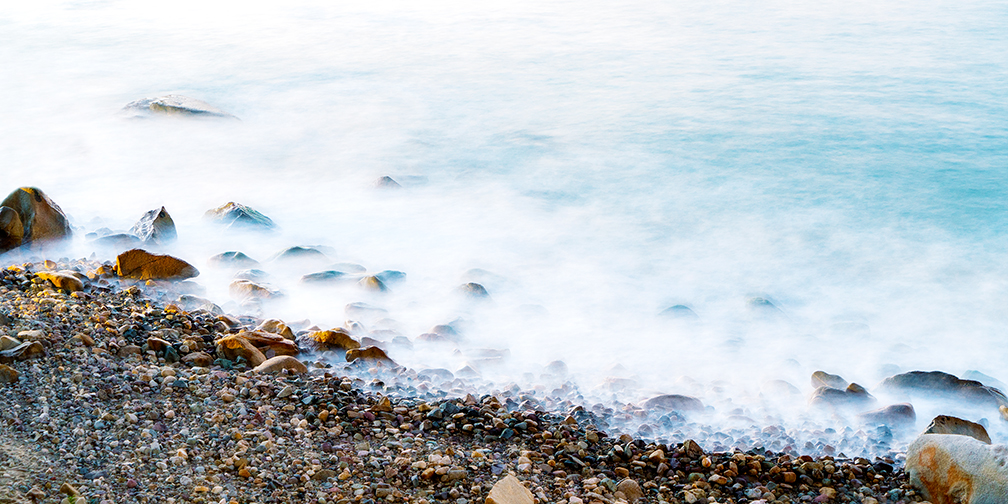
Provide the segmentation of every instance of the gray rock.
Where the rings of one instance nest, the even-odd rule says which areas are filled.
[[[910,482],[925,498],[937,503],[1000,504],[1005,502],[1005,497],[1008,493],[1008,469],[1007,465],[1008,449],[1003,445],[990,446],[969,436],[942,434],[922,434],[907,449],[906,469]]]
[[[213,256],[208,259],[208,264],[217,267],[253,268],[260,265],[260,263],[240,251],[228,251]]]
[[[927,372],[913,371],[886,378],[880,385],[880,389],[893,392],[918,393],[958,400],[964,402],[997,409],[1001,406],[1008,406],[1008,398],[1000,390],[986,386],[977,381],[960,379],[953,375],[938,371]]]
[[[177,232],[173,221],[163,205],[159,210],[155,209],[146,212],[133,227],[130,232],[137,236],[143,241],[147,243],[165,244],[177,240]]]
[[[665,309],[659,313],[659,317],[676,320],[698,320],[699,318],[697,314],[692,309],[685,305],[675,305]]]
[[[270,218],[252,208],[242,204],[233,202],[229,202],[220,207],[209,210],[204,214],[204,219],[210,220],[225,226],[229,229],[236,230],[248,230],[271,231],[275,230],[277,226]]]
[[[183,116],[206,117],[238,119],[231,114],[200,100],[180,95],[171,95],[137,100],[129,103],[122,110],[123,115],[132,118],[146,118],[160,116]]]
[[[923,434],[940,434],[963,435],[971,437],[987,444],[991,444],[991,440],[986,430],[983,425],[956,417],[943,415],[939,415],[933,419],[931,423]]]
[[[816,389],[810,397],[809,402],[811,405],[818,406],[826,405],[834,407],[855,407],[860,408],[874,404],[877,400],[862,387],[856,384],[851,384],[845,389],[841,389],[823,386]]]
[[[696,398],[688,396],[676,394],[665,394],[650,399],[645,402],[644,407],[650,409],[655,409],[667,411],[690,412],[696,412],[703,411],[704,407],[702,402]]]
[[[374,186],[375,188],[384,189],[392,189],[401,188],[402,186],[392,178],[388,176],[383,176],[375,181]]]
[[[858,414],[858,418],[863,424],[874,425],[878,425],[883,424],[890,427],[899,428],[904,428],[913,426],[916,421],[916,416],[915,411],[912,405],[908,403],[901,403],[888,406],[874,410]]]

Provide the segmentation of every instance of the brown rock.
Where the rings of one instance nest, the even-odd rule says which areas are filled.
[[[84,285],[82,281],[74,275],[69,272],[63,271],[57,272],[43,271],[36,274],[38,277],[51,283],[57,288],[70,292],[77,292],[84,290]]]
[[[849,407],[862,407],[876,403],[876,399],[862,387],[856,384],[851,384],[845,389],[840,389],[829,387],[820,387],[814,391],[809,400],[810,404],[816,406]]]
[[[348,350],[346,353],[346,361],[351,362],[357,359],[372,360],[382,362],[393,363],[393,362],[384,351],[377,347],[368,347],[364,348]]]
[[[296,355],[299,353],[297,345],[292,341],[287,339],[280,335],[257,330],[249,331],[242,329],[237,336],[244,338],[261,351],[265,355],[270,357],[277,355]]]
[[[249,280],[240,279],[242,280],[236,280],[229,285],[229,293],[232,298],[239,301],[243,301],[253,299],[275,299],[284,296],[281,292]]]
[[[152,254],[141,249],[133,249],[117,255],[116,266],[116,273],[121,277],[142,280],[162,279],[169,280],[179,280],[199,276],[198,270],[188,263],[172,256]]]
[[[197,367],[208,367],[212,364],[213,360],[211,356],[204,352],[192,352],[182,357],[182,362]]]
[[[969,436],[987,444],[993,443],[983,425],[966,420],[951,416],[939,415],[933,419],[931,423],[922,434],[949,434]]]
[[[6,365],[0,364],[0,384],[8,384],[16,382],[18,380],[19,374],[17,370],[13,368]]]
[[[308,351],[351,350],[357,349],[361,347],[361,343],[357,341],[343,328],[336,328],[331,330],[315,331],[304,335],[298,338],[298,344]]]
[[[272,357],[257,366],[252,370],[258,373],[275,373],[285,369],[298,374],[307,372],[307,366],[295,358],[287,355]]]
[[[44,355],[45,351],[43,345],[37,341],[28,341],[8,350],[0,351],[0,363],[4,363],[24,360]]]
[[[492,488],[484,503],[488,504],[534,504],[535,500],[533,494],[514,476],[508,475],[498,481]]]
[[[237,335],[228,335],[215,341],[218,348],[218,353],[228,359],[234,361],[239,357],[243,358],[247,362],[254,367],[258,366],[266,360],[266,356],[245,338]]]
[[[385,284],[376,276],[365,276],[358,281],[358,286],[359,286],[366,290],[374,292],[386,292],[389,290]]]
[[[632,503],[644,498],[644,494],[639,485],[634,479],[626,478],[619,482],[617,486],[617,490],[623,493],[628,501]]]
[[[240,251],[227,251],[208,258],[208,265],[216,267],[255,268],[261,264]]]
[[[36,242],[48,242],[61,240],[72,236],[71,227],[61,209],[39,189],[32,187],[23,187],[14,191],[0,203],[0,253],[21,245]]]
[[[64,494],[68,496],[79,497],[81,496],[80,492],[72,485],[66,482],[61,485],[59,492]]]
[[[148,349],[157,352],[161,352],[171,345],[168,341],[158,338],[152,336],[147,339],[147,343]]]
[[[1000,446],[992,446],[968,436],[940,434],[922,434],[908,447],[905,467],[910,482],[926,499],[935,504],[972,504],[1003,503],[1008,492],[1008,469],[1005,465],[1004,448]]]
[[[811,377],[812,388],[817,389],[820,387],[829,387],[837,389],[844,389],[848,386],[848,382],[841,377],[837,375],[830,374],[823,371],[815,371]]]
[[[476,299],[483,300],[490,299],[490,295],[484,286],[478,283],[470,282],[457,287],[457,291],[461,294],[471,299]]]
[[[293,332],[283,321],[276,319],[270,319],[262,322],[254,329],[257,331],[264,331],[266,332],[280,335],[289,340],[294,340],[295,336]]]
[[[6,335],[4,336],[0,336],[0,351],[8,350],[16,347],[22,344],[22,342],[15,338]]]
[[[136,345],[124,345],[118,352],[119,357],[127,357],[131,355],[137,355],[142,353],[142,349]]]
[[[703,450],[693,439],[689,439],[683,442],[683,447],[684,453],[690,458],[696,459],[700,457],[704,454]]]
[[[644,403],[644,407],[650,409],[657,409],[667,411],[692,412],[703,411],[704,407],[701,401],[693,397],[676,394],[665,394],[648,400]]]

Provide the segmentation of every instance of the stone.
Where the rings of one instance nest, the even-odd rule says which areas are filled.
[[[514,475],[508,475],[498,481],[491,489],[485,501],[485,504],[535,504],[535,499],[531,491],[524,486]]]
[[[644,494],[639,484],[634,479],[626,478],[618,483],[617,490],[623,493],[627,500],[631,503],[644,498]]]
[[[148,349],[157,352],[163,352],[167,348],[171,346],[169,342],[163,339],[151,336],[147,340],[147,345]]]
[[[324,261],[330,260],[324,253],[316,248],[312,247],[293,246],[276,253],[270,260],[281,262],[288,261],[303,261],[307,260]]]
[[[59,492],[69,497],[71,496],[76,498],[81,496],[80,492],[72,485],[70,483],[64,482],[59,489]]]
[[[691,412],[699,412],[704,410],[704,405],[699,399],[688,396],[676,394],[665,394],[646,400],[643,406],[649,409],[654,409],[666,411]]]
[[[167,255],[153,254],[141,249],[132,249],[116,256],[116,273],[121,277],[139,280],[180,280],[198,276],[199,272],[195,267],[180,259]]]
[[[43,344],[37,341],[28,341],[10,349],[0,351],[0,363],[5,363],[24,360],[41,356],[45,354]]]
[[[225,268],[225,267],[236,268],[253,268],[261,264],[254,259],[239,251],[227,251],[210,257],[207,262],[210,266]]]
[[[387,292],[389,289],[377,276],[365,276],[358,281],[357,285],[365,290],[373,292]]]
[[[236,117],[204,101],[180,95],[170,94],[159,97],[145,98],[128,103],[120,112],[126,117],[133,118],[148,118],[161,116],[215,118],[237,119]]]
[[[234,361],[241,357],[253,367],[255,367],[266,361],[266,356],[250,342],[243,337],[236,335],[228,335],[214,341],[218,348],[218,354],[223,356],[229,360]]]
[[[229,202],[221,206],[207,211],[203,218],[224,226],[230,230],[245,230],[272,231],[277,228],[276,224],[268,217],[254,209],[245,205],[234,202]]]
[[[374,276],[387,285],[389,284],[403,281],[407,277],[406,273],[400,271],[394,270],[384,270],[374,275]]]
[[[478,300],[483,300],[490,299],[490,295],[484,286],[478,283],[470,282],[457,287],[457,291],[467,298]]]
[[[0,351],[8,350],[17,347],[23,343],[16,338],[4,335],[5,336],[0,336]]]
[[[9,366],[0,363],[0,384],[9,384],[14,383],[18,380],[19,372],[15,369]]]
[[[761,392],[774,397],[787,397],[801,394],[799,389],[785,380],[781,380],[768,380],[761,385]]]
[[[257,331],[262,331],[280,335],[289,340],[294,340],[295,336],[292,330],[283,321],[276,319],[268,319],[259,324],[255,329]]]
[[[0,204],[0,253],[28,243],[48,243],[70,238],[73,232],[65,215],[58,205],[39,189],[32,187],[21,187],[8,195]]]
[[[991,440],[985,428],[981,424],[951,416],[939,415],[934,418],[923,434],[938,434],[961,435],[969,436],[986,444],[991,444]]]
[[[199,367],[210,367],[213,362],[213,358],[208,354],[201,351],[191,352],[182,357],[181,361],[192,366]]]
[[[984,385],[978,381],[970,380],[963,380],[953,375],[938,371],[927,372],[913,371],[886,378],[878,388],[888,391],[910,393],[919,393],[923,395],[934,396],[957,400],[994,409],[1008,405],[1008,398],[998,389]]]
[[[346,361],[351,362],[358,359],[376,361],[390,363],[394,363],[381,348],[371,346],[373,347],[368,347],[348,350],[346,353]]]
[[[916,416],[915,411],[912,405],[908,403],[901,403],[892,405],[858,414],[858,419],[864,424],[876,425],[883,424],[891,427],[904,428],[913,426],[916,421]]]
[[[1006,464],[1008,449],[1003,445],[992,446],[968,436],[948,434],[922,434],[908,447],[905,468],[912,486],[933,504],[988,504],[1003,503],[1008,491],[1008,468]]]
[[[380,189],[395,189],[403,187],[392,178],[389,176],[382,176],[374,182],[374,187]]]
[[[675,320],[699,320],[699,316],[690,308],[684,305],[675,305],[661,311],[658,317]]]
[[[38,277],[49,282],[57,288],[70,292],[78,292],[84,290],[84,282],[75,275],[68,271],[44,271],[36,273]]]
[[[841,377],[837,375],[830,374],[823,371],[815,371],[811,377],[812,388],[817,389],[820,387],[829,387],[837,389],[846,389],[849,383]]]
[[[284,369],[299,374],[307,372],[307,366],[294,357],[286,355],[280,355],[266,360],[254,368],[253,371],[259,373],[277,373]]]
[[[123,233],[117,233],[104,236],[96,239],[92,241],[93,244],[104,248],[119,251],[123,251],[140,247],[144,242],[134,235]]]
[[[256,330],[242,330],[236,335],[245,339],[262,352],[268,357],[276,355],[296,355],[300,352],[295,342],[286,338],[282,335]]]
[[[259,299],[263,300],[283,298],[283,293],[279,291],[249,280],[235,280],[229,286],[229,293],[232,298],[239,301],[244,301],[252,299]]]
[[[298,338],[298,345],[308,351],[318,352],[332,350],[353,350],[361,347],[361,343],[356,340],[343,328],[336,328],[331,330],[315,331],[305,334]]]
[[[874,404],[877,400],[863,388],[859,385],[851,383],[846,389],[840,389],[823,386],[816,389],[810,397],[809,404],[816,406],[849,407],[853,407],[862,408]]]
[[[766,298],[762,297],[751,297],[746,300],[746,306],[750,312],[758,316],[759,316],[771,319],[784,318],[784,313],[773,302]]]
[[[701,447],[693,439],[688,439],[683,442],[683,450],[685,454],[689,457],[693,459],[697,459],[703,455],[704,453]]]
[[[154,209],[145,213],[135,225],[131,228],[130,232],[146,243],[161,244],[166,244],[177,240],[177,233],[175,225],[171,217],[163,206],[159,209]]]
[[[356,278],[348,275],[344,271],[329,270],[315,273],[307,274],[301,277],[300,282],[308,284],[341,284],[349,282]]]

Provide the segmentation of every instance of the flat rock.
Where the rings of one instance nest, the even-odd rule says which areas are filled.
[[[353,350],[361,347],[361,343],[356,340],[344,328],[336,328],[331,330],[314,331],[303,335],[298,338],[298,345],[306,350],[315,352],[333,350]]]
[[[6,350],[0,351],[0,363],[6,363],[24,360],[41,356],[45,354],[44,346],[39,341],[27,341],[15,347]]]
[[[254,259],[239,251],[229,251],[211,256],[208,260],[208,265],[225,268],[253,268],[261,264]]]
[[[237,335],[229,335],[221,338],[215,342],[218,348],[218,354],[223,356],[229,360],[234,361],[241,357],[252,366],[255,367],[266,361],[266,356],[249,341],[245,338]]]
[[[177,238],[177,233],[175,225],[171,217],[163,206],[159,209],[154,209],[145,213],[131,229],[130,232],[137,236],[141,240],[146,243],[165,244],[175,241]]]
[[[245,339],[262,352],[267,357],[271,357],[275,355],[296,355],[300,352],[295,342],[281,335],[259,330],[242,330],[236,335]]]
[[[84,282],[71,272],[65,271],[43,271],[36,273],[38,277],[51,283],[57,288],[70,292],[77,292],[84,290]]]
[[[307,372],[307,366],[294,357],[286,355],[282,355],[268,359],[252,370],[258,373],[276,373],[285,369],[298,374]]]
[[[916,421],[916,416],[915,411],[912,405],[908,403],[901,403],[892,405],[858,414],[858,419],[864,424],[878,425],[883,424],[892,427],[902,428],[912,426]]]
[[[194,277],[199,275],[199,271],[187,262],[171,256],[154,254],[141,249],[132,249],[116,256],[116,273],[121,277],[142,280],[180,280]]]
[[[936,395],[965,402],[997,409],[1001,406],[1008,406],[1008,398],[998,389],[984,385],[978,381],[970,380],[963,380],[953,375],[938,371],[926,372],[914,371],[886,378],[878,387],[883,390],[911,393],[915,392],[930,395]]]
[[[42,243],[62,240],[72,236],[72,231],[66,216],[57,204],[38,188],[30,187],[21,187],[8,195],[0,204],[0,253],[25,244],[36,242]]]
[[[829,387],[839,389],[844,389],[850,384],[840,376],[824,372],[820,370],[813,373],[811,377],[811,384],[814,389],[821,387]]]
[[[121,110],[122,114],[131,118],[148,118],[160,116],[183,116],[236,119],[236,117],[204,101],[180,95],[170,94],[164,96],[140,99],[129,103]]]
[[[934,504],[1003,504],[1008,493],[1008,468],[1006,464],[1008,449],[1002,445],[992,446],[968,436],[945,434],[922,434],[908,447],[905,467],[912,485]]]
[[[991,444],[991,440],[985,428],[981,424],[951,416],[943,415],[939,415],[933,419],[931,423],[923,434],[939,434],[962,435],[968,436],[978,440],[986,444]]]
[[[394,363],[381,348],[371,346],[373,347],[368,347],[349,350],[346,353],[346,361],[351,362],[358,359],[391,363]]]
[[[308,284],[344,284],[356,279],[357,277],[351,276],[342,271],[332,270],[325,270],[327,271],[318,272],[305,275],[301,277],[300,282]]]
[[[0,337],[0,351],[8,350],[16,347],[22,344],[22,342],[15,338],[5,335]]]
[[[498,481],[492,488],[484,503],[489,504],[534,504],[535,500],[532,492],[523,485],[517,478],[512,475],[508,475]]]
[[[204,219],[223,225],[232,230],[248,230],[271,231],[277,228],[276,224],[268,217],[254,209],[245,205],[234,202],[229,202],[221,206],[207,211],[204,215]]]
[[[676,394],[665,394],[650,399],[644,402],[644,407],[650,409],[655,409],[667,411],[690,412],[694,412],[703,411],[704,407],[703,403],[698,399],[693,397]]]

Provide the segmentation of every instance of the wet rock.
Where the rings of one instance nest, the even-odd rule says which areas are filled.
[[[1000,390],[1004,390],[1008,389],[1008,385],[995,378],[976,370],[968,370],[963,374],[962,379],[967,380],[973,380],[981,382],[984,385],[992,387]]]
[[[830,374],[823,371],[815,371],[811,377],[812,388],[817,389],[820,387],[828,387],[838,389],[846,389],[849,383],[841,377],[837,375]]]
[[[937,434],[960,435],[968,436],[978,440],[986,444],[991,444],[991,440],[986,430],[983,425],[966,420],[951,416],[939,415],[934,418],[923,434]]]
[[[284,336],[259,330],[241,330],[236,336],[245,339],[254,346],[266,356],[271,357],[275,355],[296,355],[300,352],[295,342],[284,337]]]
[[[187,262],[172,256],[153,254],[141,249],[133,249],[118,255],[116,261],[116,273],[121,277],[142,280],[179,280],[199,276],[198,270]]]
[[[176,304],[185,311],[194,311],[202,309],[213,314],[218,315],[223,313],[222,309],[214,303],[208,299],[188,294],[184,294],[177,297]]]
[[[300,282],[308,284],[345,284],[355,279],[355,278],[342,271],[330,270],[308,274],[301,277]]]
[[[260,323],[255,329],[257,331],[262,331],[279,335],[289,340],[294,340],[295,338],[293,331],[283,321],[276,319],[269,319]]]
[[[933,395],[997,409],[1001,406],[1008,406],[1008,399],[1001,391],[973,380],[962,380],[953,375],[938,371],[926,372],[914,371],[886,378],[881,384],[879,388],[887,391]]]
[[[558,377],[563,377],[567,376],[569,372],[568,367],[564,361],[560,360],[555,360],[546,365],[544,370],[547,374]]]
[[[147,118],[161,116],[178,116],[237,119],[236,117],[204,101],[180,95],[170,94],[159,97],[145,98],[128,103],[120,112],[125,116],[131,118]]]
[[[279,252],[272,257],[271,260],[280,262],[291,261],[304,261],[308,260],[317,261],[328,261],[329,259],[324,253],[316,248],[312,247],[293,246]]]
[[[140,247],[144,242],[135,235],[123,233],[116,233],[103,236],[92,241],[91,243],[101,248],[119,251]]]
[[[388,314],[387,310],[362,302],[353,302],[355,303],[350,303],[345,306],[345,313],[348,317],[355,318],[382,317]]]
[[[864,407],[874,404],[877,400],[865,389],[857,384],[852,383],[845,389],[840,389],[823,386],[816,389],[812,394],[808,402],[814,406],[821,406],[826,405],[834,407]]]
[[[224,268],[253,268],[260,265],[260,263],[240,251],[228,251],[213,256],[208,259],[208,265]]]
[[[403,187],[392,178],[388,176],[383,176],[378,179],[374,182],[374,187],[380,189],[395,189]]]
[[[254,367],[263,363],[266,359],[265,355],[250,342],[246,338],[236,335],[228,335],[216,341],[218,355],[222,355],[229,360],[235,361],[240,357]]]
[[[212,221],[225,226],[231,230],[247,230],[270,231],[275,230],[277,226],[271,219],[254,209],[245,205],[234,202],[228,202],[220,207],[209,210],[204,214],[204,219]]]
[[[64,213],[52,200],[39,189],[32,187],[22,187],[9,194],[0,204],[0,253],[25,244],[53,242],[72,237],[72,231]]]
[[[0,351],[0,363],[7,363],[17,361],[25,360],[41,356],[45,354],[44,346],[39,341],[26,341],[15,347],[7,350]]]
[[[12,337],[4,335],[6,336],[0,336],[0,351],[8,350],[16,347],[22,344],[22,342]]]
[[[400,271],[392,270],[384,270],[380,272],[375,274],[374,276],[387,285],[389,284],[403,281],[407,277],[406,273]]]
[[[365,290],[373,292],[387,292],[389,289],[377,276],[365,276],[358,281],[357,285]]]
[[[370,360],[389,363],[394,363],[383,350],[377,347],[366,347],[364,348],[354,349],[346,351],[346,360],[349,362],[359,359],[366,360]]]
[[[212,365],[213,359],[210,355],[204,352],[198,351],[196,352],[191,352],[182,357],[181,361],[186,364],[197,367],[209,367]]]
[[[84,283],[73,272],[67,271],[44,271],[36,273],[38,277],[49,282],[57,288],[70,292],[76,292],[84,290]]]
[[[271,358],[256,367],[252,370],[258,373],[276,373],[285,369],[291,372],[298,374],[307,372],[307,367],[297,359],[291,356],[284,355]]]
[[[858,418],[863,424],[876,425],[883,424],[891,427],[902,428],[913,426],[916,421],[916,415],[913,406],[907,402],[900,404],[896,404],[858,414]]]
[[[628,502],[632,503],[642,499],[644,499],[644,494],[639,484],[635,480],[628,478],[624,478],[617,486],[617,491],[622,492]]]
[[[318,352],[332,350],[341,350],[345,351],[360,348],[361,344],[357,341],[344,329],[340,328],[330,330],[316,331],[304,334],[297,339],[298,345],[307,351]]]
[[[9,384],[14,383],[18,380],[19,374],[17,370],[9,366],[0,363],[0,384]]]
[[[699,320],[698,316],[690,307],[683,305],[675,305],[665,309],[659,313],[659,317],[676,320]]]
[[[526,488],[517,478],[509,474],[495,483],[485,501],[486,504],[535,504],[535,499],[531,491]]]
[[[229,293],[232,298],[239,301],[253,300],[257,299],[261,300],[276,299],[283,297],[283,293],[279,291],[249,280],[235,280],[229,286]]]
[[[689,412],[696,412],[703,411],[704,407],[702,402],[696,398],[688,396],[676,394],[665,394],[649,399],[644,403],[644,407],[648,409],[654,409],[666,411]]]
[[[243,270],[236,271],[232,278],[235,280],[246,280],[254,282],[266,282],[270,277],[269,273],[259,269],[245,269]]]
[[[485,300],[490,298],[489,293],[483,285],[473,282],[469,282],[458,287],[457,291],[464,296],[471,299],[480,300]]]
[[[135,225],[129,231],[146,243],[165,244],[175,241],[177,238],[177,234],[174,222],[163,205],[160,209],[154,209],[145,213]]]
[[[1001,503],[1008,494],[1008,468],[1005,463],[1008,452],[1003,445],[991,446],[968,436],[941,434],[922,434],[907,448],[906,469],[911,484],[934,504],[988,504]]]

